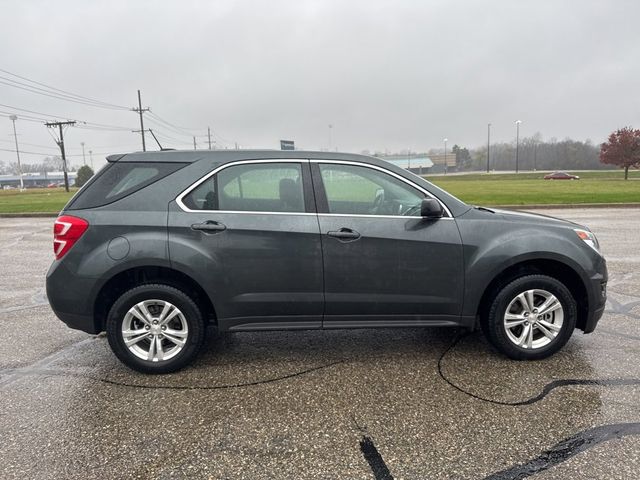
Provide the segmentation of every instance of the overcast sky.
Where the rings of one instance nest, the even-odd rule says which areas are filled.
[[[522,119],[521,136],[541,132],[545,137],[588,139],[601,143],[612,130],[628,125],[640,128],[640,1],[403,1],[300,1],[34,1],[1,1],[0,68],[53,87],[119,106],[132,107],[137,104],[136,89],[141,89],[144,106],[177,129],[147,115],[145,127],[155,129],[165,147],[193,147],[191,135],[197,135],[198,148],[206,148],[206,128],[210,125],[217,147],[279,148],[279,139],[294,139],[297,147],[312,149],[421,151],[442,146],[442,139],[472,148],[486,143],[487,122],[492,122],[492,141],[512,141],[515,137],[514,120]],[[12,128],[7,113],[54,119],[74,119],[132,129],[139,128],[137,114],[123,109],[101,108],[43,96],[3,84],[9,79],[27,82],[0,71],[0,152],[0,161],[14,162]],[[68,128],[64,136],[73,164],[82,162],[80,142],[93,151],[96,165],[105,153],[141,149],[140,135],[127,131]],[[22,151],[56,153],[56,146],[43,124],[21,117],[16,124]],[[43,155],[23,154],[24,162],[38,163]],[[10,107],[40,112],[30,114]],[[156,147],[147,135],[147,146]]]

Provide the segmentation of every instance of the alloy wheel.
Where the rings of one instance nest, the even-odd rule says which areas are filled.
[[[165,361],[174,357],[182,350],[186,343],[189,334],[187,322],[182,312],[174,305],[164,300],[151,299],[139,302],[130,308],[123,319],[121,332],[123,341],[130,352],[140,359],[151,362]]]
[[[503,325],[508,338],[512,343],[521,348],[531,350],[539,349],[547,346],[557,337],[562,328],[564,317],[564,310],[561,303],[555,295],[543,289],[531,289],[520,293],[507,305],[503,320]]]

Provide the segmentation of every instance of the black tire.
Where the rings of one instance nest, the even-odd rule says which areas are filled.
[[[146,284],[134,288],[121,295],[112,306],[107,317],[106,326],[107,335],[110,346],[115,355],[127,366],[139,372],[155,374],[174,372],[184,367],[194,360],[203,344],[206,332],[206,328],[201,311],[190,297],[182,291],[174,287],[162,284]],[[186,324],[188,333],[184,345],[178,353],[166,360],[152,361],[139,358],[127,346],[123,337],[122,326],[128,311],[135,305],[143,301],[152,299],[168,302],[179,309]]]
[[[561,282],[555,278],[543,275],[526,275],[512,281],[498,289],[481,323],[484,334],[492,345],[500,352],[512,359],[519,360],[535,360],[549,357],[561,349],[567,342],[574,331],[577,319],[577,307],[576,302],[568,288]],[[506,311],[510,303],[517,295],[532,289],[544,290],[554,295],[561,304],[564,317],[560,329],[554,339],[544,346],[537,348],[523,348],[510,340],[503,322]]]

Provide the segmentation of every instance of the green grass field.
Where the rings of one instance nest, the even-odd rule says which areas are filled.
[[[466,202],[479,205],[573,204],[592,203],[640,203],[640,171],[629,172],[629,180],[624,180],[622,171],[605,171],[603,172],[579,172],[580,180],[543,180],[542,177],[548,172],[513,174],[479,174],[426,177],[429,181],[446,190]]]
[[[513,174],[478,174],[425,177],[430,181],[468,203],[480,205],[578,204],[585,203],[640,203],[640,171],[629,171],[629,180],[623,180],[623,171],[579,172],[581,179],[576,181],[556,181],[541,179],[546,172]],[[30,213],[34,212],[57,213],[75,192],[75,188],[68,193],[61,188],[55,189],[30,189],[24,192],[16,190],[0,190],[0,213]]]
[[[65,192],[64,188],[44,188],[40,189],[29,189],[23,192],[16,190],[0,190],[0,213],[31,213],[35,212],[54,213],[59,212],[75,192],[78,188],[71,188],[69,193]]]

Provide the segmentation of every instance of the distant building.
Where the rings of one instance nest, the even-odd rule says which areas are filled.
[[[404,154],[394,154],[390,155],[380,155],[377,157],[417,174],[423,174],[429,172],[434,165],[434,163],[431,158],[421,154],[410,155]]]
[[[43,173],[24,173],[22,177],[25,188],[40,186],[44,186],[45,187],[53,183],[64,183],[64,172],[45,172]],[[0,188],[4,188],[5,186],[16,187],[20,188],[20,177],[17,175],[0,175]],[[75,184],[76,172],[68,172],[69,184],[71,185]]]

